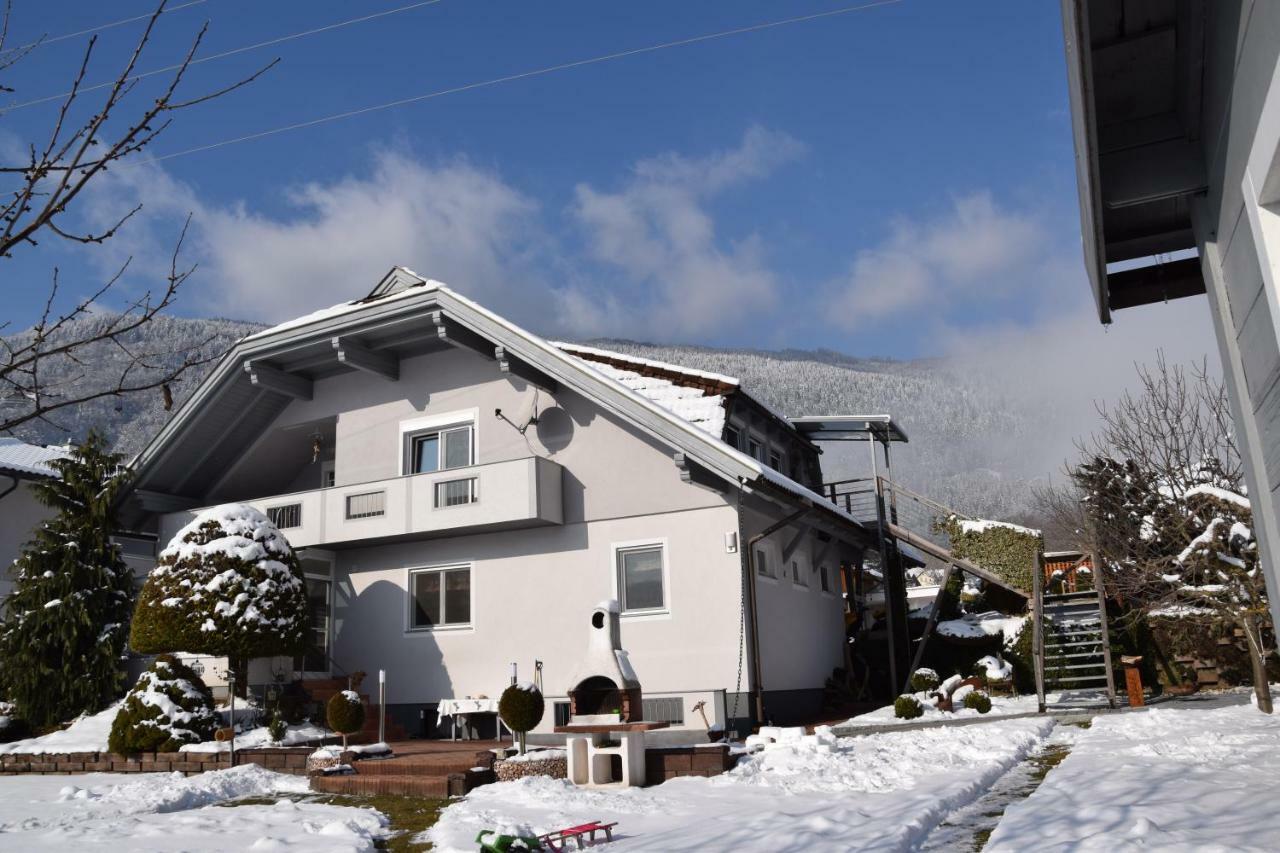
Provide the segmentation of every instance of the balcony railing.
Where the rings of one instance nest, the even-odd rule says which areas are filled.
[[[537,457],[519,459],[242,501],[265,512],[295,547],[336,545],[370,539],[406,538],[480,528],[537,526],[563,523],[562,470],[559,464]],[[164,515],[160,532],[161,547],[197,513],[199,509]]]

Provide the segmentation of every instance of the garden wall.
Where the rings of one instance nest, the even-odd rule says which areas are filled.
[[[125,755],[103,752],[72,752],[67,753],[13,754],[0,755],[0,775],[35,774],[65,774],[95,772],[127,773],[180,772],[188,775],[231,767],[228,753],[141,753]],[[255,764],[274,771],[303,776],[307,775],[306,758],[315,750],[314,746],[252,748],[236,751],[236,765]]]

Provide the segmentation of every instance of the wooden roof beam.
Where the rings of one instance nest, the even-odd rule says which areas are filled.
[[[313,384],[310,379],[285,372],[262,362],[247,360],[243,363],[243,368],[254,386],[298,399],[311,400],[313,396]]]
[[[337,336],[330,340],[338,361],[345,365],[364,372],[378,375],[392,381],[399,380],[399,359],[392,353],[372,350],[349,338]]]

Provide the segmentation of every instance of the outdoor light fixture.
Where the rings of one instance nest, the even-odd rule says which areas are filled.
[[[202,677],[205,670],[204,666],[199,659],[194,659],[189,665],[189,667],[194,674],[198,677]]]
[[[726,553],[737,553],[738,549],[738,535],[736,531],[729,531],[724,534],[724,540]]]

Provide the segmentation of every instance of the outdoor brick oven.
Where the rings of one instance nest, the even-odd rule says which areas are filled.
[[[568,724],[555,727],[555,732],[567,734],[568,780],[579,785],[644,785],[646,777],[645,732],[668,727],[666,722],[644,722],[641,686],[625,650],[621,648],[619,606],[617,600],[607,600],[596,606],[591,614],[586,652],[569,682],[572,686],[568,691],[571,715]]]
[[[591,616],[587,651],[570,682],[574,685],[568,692],[571,717],[570,724],[635,723],[642,719],[643,711],[641,686],[630,663],[627,652],[621,648],[619,608],[617,601],[609,600],[598,604]]]

